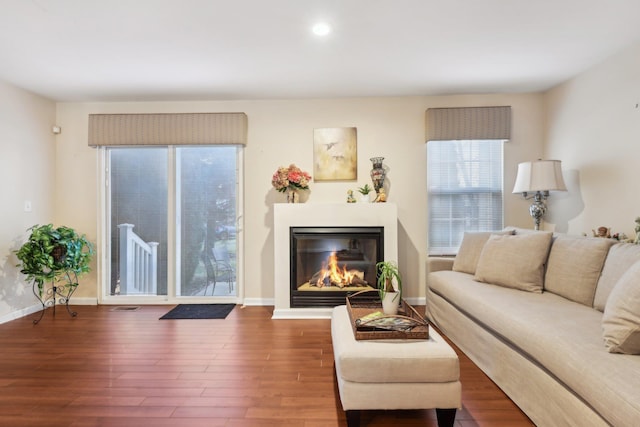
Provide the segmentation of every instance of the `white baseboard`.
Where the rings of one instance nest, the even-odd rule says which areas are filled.
[[[413,306],[418,305],[426,305],[426,297],[409,297],[404,299],[408,302],[406,303],[408,303]]]
[[[82,298],[75,297],[70,300],[70,304],[68,305],[98,305],[98,302],[97,298],[86,297]]]
[[[42,309],[42,304],[36,304],[38,305],[33,305],[29,307],[12,312],[0,317],[0,324],[2,324],[14,320],[24,317],[37,312]]]
[[[272,306],[276,303],[275,302],[274,298],[245,298],[243,301],[243,305],[246,306]]]
[[[12,312],[0,317],[0,324],[4,323],[24,317],[42,310],[42,304],[38,303],[31,306]],[[97,305],[97,298],[72,298],[69,305]]]

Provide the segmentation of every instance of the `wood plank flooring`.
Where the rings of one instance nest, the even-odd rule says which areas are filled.
[[[141,306],[137,311],[115,311],[113,306],[74,306],[79,315],[73,319],[60,307],[54,318],[49,308],[40,324],[32,325],[35,314],[0,325],[0,426],[94,427],[98,426],[201,427],[323,427],[346,426],[346,419],[340,405],[335,381],[329,320],[271,320],[272,307],[236,307],[225,320],[157,320],[173,306]],[[456,416],[456,427],[516,427],[533,425],[525,415],[476,367],[460,351],[463,407]],[[369,411],[362,414],[362,426],[411,426],[436,427],[435,410],[413,411]]]

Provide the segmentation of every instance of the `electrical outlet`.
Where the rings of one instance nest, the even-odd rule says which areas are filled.
[[[30,200],[25,200],[24,205],[24,212],[31,212],[32,210],[32,205]]]

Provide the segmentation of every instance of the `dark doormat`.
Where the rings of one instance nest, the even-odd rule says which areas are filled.
[[[180,304],[159,319],[223,319],[232,311],[236,304]]]

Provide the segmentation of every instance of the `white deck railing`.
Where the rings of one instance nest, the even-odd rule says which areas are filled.
[[[144,242],[138,235],[133,232],[134,224],[119,224],[119,266],[120,288],[121,294],[126,295],[157,295],[157,248],[160,243],[154,242]]]

